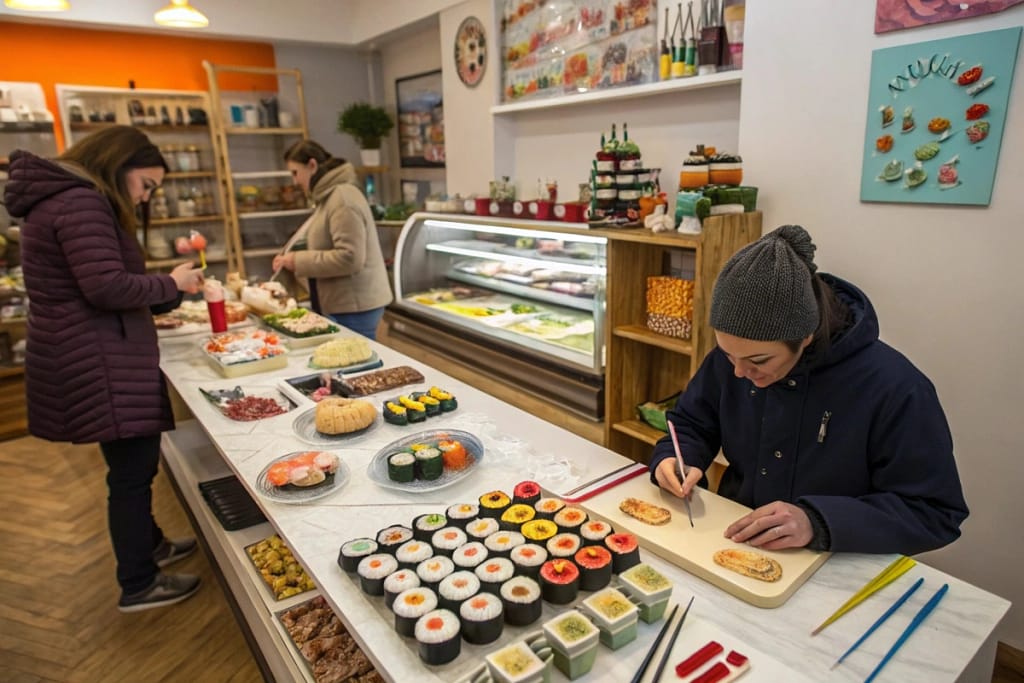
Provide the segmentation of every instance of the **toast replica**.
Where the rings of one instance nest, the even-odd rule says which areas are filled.
[[[712,558],[716,563],[728,569],[749,577],[768,582],[778,581],[782,576],[782,568],[779,562],[760,553],[750,550],[729,549],[717,551]]]
[[[620,503],[619,508],[622,512],[635,518],[644,523],[656,526],[660,526],[668,523],[671,519],[671,511],[666,508],[635,498],[630,497],[625,499]]]

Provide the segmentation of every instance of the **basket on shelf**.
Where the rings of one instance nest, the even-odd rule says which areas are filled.
[[[690,339],[692,329],[694,281],[667,276],[652,276],[647,278],[646,305],[646,325],[652,331],[669,336],[685,339]]]

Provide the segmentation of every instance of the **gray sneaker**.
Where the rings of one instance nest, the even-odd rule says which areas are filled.
[[[162,568],[187,557],[195,552],[197,545],[196,540],[192,538],[169,539],[165,538],[153,553],[153,559],[157,566]]]
[[[186,600],[197,592],[200,584],[200,577],[193,575],[185,574],[169,575],[161,573],[157,575],[153,583],[149,588],[134,594],[122,594],[118,604],[118,609],[125,613],[141,611],[149,609],[173,604]]]

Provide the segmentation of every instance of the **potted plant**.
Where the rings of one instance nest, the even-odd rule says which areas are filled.
[[[394,125],[394,121],[384,108],[363,102],[355,102],[346,107],[339,115],[338,122],[338,130],[354,137],[361,149],[362,162],[366,166],[379,166],[381,141],[390,132]]]

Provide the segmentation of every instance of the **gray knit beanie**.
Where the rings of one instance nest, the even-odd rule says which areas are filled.
[[[808,233],[799,225],[787,225],[778,228],[743,248],[731,257],[719,274],[714,290],[710,314],[711,328],[741,338],[760,341],[779,341],[803,339],[814,332],[819,324],[819,313],[812,284],[812,277],[817,268],[813,261],[815,248]]]

